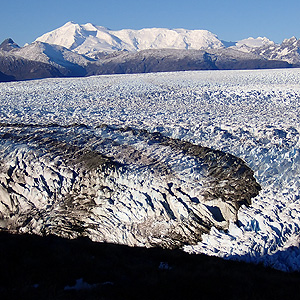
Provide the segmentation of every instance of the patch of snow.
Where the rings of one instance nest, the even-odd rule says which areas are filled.
[[[250,37],[249,38],[241,40],[239,40],[236,44],[237,47],[239,47],[243,45],[245,45],[249,47],[254,47],[252,48],[260,47],[266,45],[273,44],[275,43],[265,37],[260,37],[256,38]]]
[[[74,290],[78,291],[85,290],[89,290],[97,287],[99,285],[95,284],[89,284],[85,282],[84,282],[82,278],[81,278],[77,280],[76,281],[76,282],[74,286],[66,286],[64,289],[65,291],[70,290]]]
[[[267,38],[265,37],[260,37],[256,38],[250,37],[249,38],[237,41],[235,45],[230,48],[232,48],[240,51],[247,52],[251,52],[256,48],[257,48],[265,46],[271,47],[276,44],[275,43]]]
[[[88,61],[86,58],[63,47],[56,45],[52,45],[45,43],[39,42],[35,42],[31,44],[14,50],[13,49],[13,54],[30,60],[37,61],[45,63],[51,63],[57,66],[62,66],[66,65],[67,66],[73,63],[81,65],[87,65]]]

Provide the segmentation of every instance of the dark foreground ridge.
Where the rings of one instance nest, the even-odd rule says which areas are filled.
[[[102,243],[94,243],[86,238],[70,240],[54,236],[41,237],[33,235],[14,235],[4,232],[0,232],[0,263],[1,267],[0,284],[1,299],[73,299],[218,299],[299,299],[300,285],[300,273],[289,274],[256,265],[247,264],[242,262],[226,261],[219,258],[202,255],[190,255],[179,250],[169,250],[158,248],[141,248]]]

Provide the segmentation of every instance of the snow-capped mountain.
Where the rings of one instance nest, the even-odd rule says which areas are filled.
[[[20,48],[12,39],[5,40],[0,46],[1,53],[0,62],[1,82],[14,78],[18,80],[58,76],[86,76],[102,74],[127,73],[141,73],[192,70],[237,69],[286,68],[300,65],[300,42],[295,38],[288,39],[279,45],[265,37],[243,39],[234,43],[219,40],[216,35],[206,30],[169,29],[161,28],[147,28],[139,30],[126,29],[114,31],[102,26],[97,26],[90,23],[81,25],[73,22],[69,22],[61,27],[45,34],[38,38],[31,44]],[[21,60],[25,62],[26,68],[22,68]]]
[[[296,66],[300,66],[300,40],[297,40],[297,38],[293,37],[289,39],[285,39],[280,45],[267,46],[265,45],[261,47],[255,49],[251,52],[268,59],[279,60],[287,61],[287,62]]]
[[[249,38],[237,41],[234,46],[231,46],[233,49],[245,52],[253,52],[253,50],[254,50],[261,47],[270,47],[275,46],[275,43],[267,38],[265,37],[260,37],[256,38],[250,37]]]
[[[83,56],[73,52],[63,47],[54,44],[50,44],[41,42],[35,42],[26,46],[11,51],[11,54],[17,55],[26,58],[30,60],[40,61],[46,63],[52,62],[58,65],[67,65],[68,63],[79,64],[83,65],[88,63],[89,60]]]
[[[50,64],[39,61],[31,60],[25,58],[20,56],[15,55],[10,52],[0,50],[0,81],[4,81],[23,80],[43,78],[54,77],[60,77],[67,76],[62,73],[57,68]]]
[[[210,70],[225,69],[286,68],[291,65],[283,61],[279,61],[269,60],[257,55],[228,48],[199,50],[163,49],[151,49],[134,52],[122,51],[116,51],[110,54],[103,55],[97,59],[94,59],[81,55],[61,46],[39,42],[35,42],[22,48],[12,49],[8,51],[0,51],[0,72],[9,77],[2,76],[0,81],[31,79],[49,77],[62,77],[87,76],[105,74],[140,73],[159,72],[194,70]]]
[[[259,37],[255,39],[251,38],[246,39],[236,42],[235,45],[230,47],[230,48],[249,53],[255,54],[270,60],[278,60],[285,61],[291,64],[296,65],[300,65],[300,42],[295,36],[289,39],[285,39],[281,44],[277,44],[270,40],[266,38]]]
[[[167,29],[163,28],[147,28],[139,30],[125,29],[117,31],[111,30],[101,26],[96,26],[90,23],[80,25],[73,22],[69,22],[61,27],[43,35],[35,40],[38,41],[62,46],[81,54],[92,56],[100,52],[111,52],[117,50],[136,51],[148,49],[160,49],[164,48],[179,49],[205,49],[220,48],[224,47],[223,43],[218,39],[216,35],[206,30]]]
[[[61,46],[40,42],[35,42],[21,48],[13,49],[10,54],[30,60],[44,63],[49,64],[57,68],[60,72],[66,76],[83,76],[87,73],[84,68],[89,62],[91,60],[81,55],[80,55]]]
[[[38,41],[62,46],[79,54],[83,54],[92,58],[101,58],[104,54],[108,54],[117,51],[126,51],[133,52],[152,49],[170,49],[193,50],[222,49],[228,47],[242,52],[255,54],[270,60],[282,60],[292,64],[300,64],[299,51],[299,44],[296,38],[286,39],[280,46],[266,37],[261,37],[255,38],[251,37],[232,43],[222,41],[214,34],[206,30],[167,29],[165,28],[147,28],[139,30],[126,29],[115,31],[102,26],[97,26],[90,23],[81,25],[73,22],[69,22],[61,27],[45,34],[35,40]]]
[[[0,44],[0,50],[5,51],[11,51],[9,50],[20,48],[20,46],[14,42],[11,38],[9,38],[5,40]]]

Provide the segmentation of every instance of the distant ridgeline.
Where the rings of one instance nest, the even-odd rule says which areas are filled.
[[[278,45],[266,38],[250,38],[233,43],[219,40],[217,36],[206,30],[195,30],[152,28],[137,30],[126,29],[118,31],[113,31],[106,28],[88,23],[83,25],[68,22],[63,26],[38,38],[31,44],[20,47],[11,39],[5,40],[0,46],[0,81],[22,80],[53,77],[87,76],[103,74],[116,74],[200,70],[254,69],[300,67],[300,42],[294,37],[284,40],[282,44]]]

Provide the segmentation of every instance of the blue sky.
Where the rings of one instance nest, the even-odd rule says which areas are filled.
[[[73,21],[80,24],[89,22],[116,30],[121,29],[139,29],[147,27],[181,28],[192,29],[205,29],[217,34],[220,39],[228,41],[234,41],[249,37],[265,36],[278,43],[287,38],[294,36],[300,39],[300,0],[292,0],[205,0],[113,0],[98,1],[94,0],[50,0],[46,1],[40,0],[2,0],[1,4],[0,33],[0,42],[9,37],[22,46],[26,43],[30,43],[43,34],[59,27],[69,21]]]

